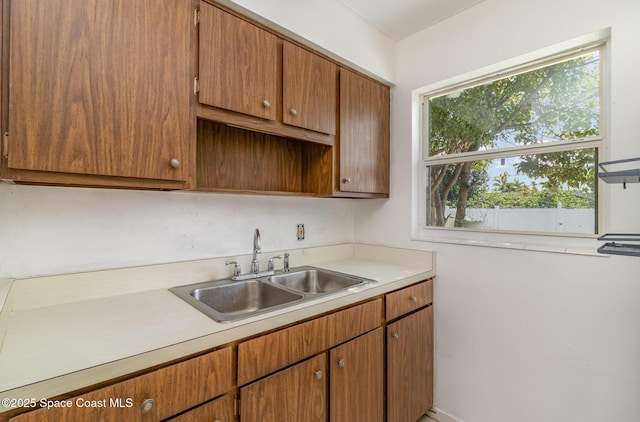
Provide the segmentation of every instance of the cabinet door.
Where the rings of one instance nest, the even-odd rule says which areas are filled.
[[[200,103],[275,121],[277,114],[278,62],[278,37],[248,22],[202,1],[200,7],[199,40],[199,99]]]
[[[195,32],[192,21],[192,10],[189,0],[58,0],[38,1],[16,0],[11,2],[10,13],[9,168],[15,169],[167,180],[187,180],[195,169],[195,123],[190,86],[193,79],[193,62],[190,51]]]
[[[240,391],[240,417],[243,422],[313,422],[327,421],[327,398],[326,353],[320,355],[244,387]]]
[[[330,422],[350,422],[359,420],[369,422],[384,421],[384,341],[383,328],[371,332],[331,350],[330,355]]]
[[[397,321],[387,326],[387,422],[415,422],[430,409],[433,403],[433,305]]]
[[[333,63],[289,42],[285,41],[283,45],[283,123],[295,126],[333,135],[336,131],[337,95],[337,83],[338,67]]]
[[[343,68],[340,72],[340,129],[339,142],[340,154],[339,177],[339,191],[389,194],[389,177],[390,95],[389,88],[365,78]]]

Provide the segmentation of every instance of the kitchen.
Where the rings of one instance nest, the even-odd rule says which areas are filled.
[[[260,227],[263,250],[270,252],[355,243],[435,252],[435,370],[434,407],[441,421],[532,421],[536,420],[633,421],[640,412],[640,364],[637,358],[640,351],[640,260],[632,257],[602,256],[594,251],[603,243],[591,238],[553,238],[458,231],[457,238],[446,238],[438,232],[421,241],[415,231],[414,141],[412,134],[412,91],[432,84],[610,27],[610,126],[604,156],[610,160],[640,156],[635,130],[638,92],[635,75],[640,63],[635,47],[640,39],[640,4],[631,0],[581,2],[580,11],[570,0],[534,2],[487,0],[395,42],[338,2],[280,2],[236,1],[239,6],[304,38],[378,78],[393,83],[391,110],[390,194],[388,199],[351,199],[209,193],[144,191],[0,184],[0,279],[24,278],[250,254],[252,230]],[[640,205],[639,184],[629,184],[625,190],[620,185],[602,185],[604,232],[640,232],[635,210]],[[296,224],[305,224],[305,240],[296,239]],[[544,244],[537,251],[523,250],[522,244]]]

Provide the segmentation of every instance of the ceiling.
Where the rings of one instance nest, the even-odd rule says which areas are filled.
[[[485,0],[338,0],[343,4],[354,11],[391,38],[397,41],[428,27],[477,4]]]

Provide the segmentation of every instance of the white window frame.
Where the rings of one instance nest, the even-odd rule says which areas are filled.
[[[596,147],[598,151],[598,159],[600,163],[607,154],[607,142],[609,127],[609,62],[608,58],[610,30],[604,29],[563,43],[417,89],[412,92],[412,134],[413,178],[412,209],[412,240],[418,240],[460,244],[537,250],[541,251],[586,253],[592,251],[597,234],[517,232],[481,230],[427,226],[428,165],[444,164],[448,162],[457,162],[484,157],[490,153],[493,159],[531,152],[538,154],[564,148],[570,143],[575,149]],[[426,137],[428,125],[428,114],[422,104],[425,96],[453,89],[459,89],[518,72],[530,70],[552,62],[562,57],[567,57],[592,50],[600,48],[601,76],[602,84],[599,136],[578,140],[558,141],[540,146],[533,147],[525,145],[498,152],[494,150],[474,152],[457,155],[453,157],[427,157],[426,148]],[[602,206],[604,194],[602,183],[598,181],[598,198],[596,206],[597,223],[597,232],[604,232],[602,214]]]

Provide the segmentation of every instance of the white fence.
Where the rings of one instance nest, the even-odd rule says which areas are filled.
[[[564,209],[560,205],[556,208],[536,209],[502,209],[498,207],[485,209],[473,208],[467,208],[465,219],[470,221],[463,224],[467,227],[500,230],[549,232],[562,233],[578,233],[591,234],[595,233],[595,209]],[[453,226],[456,209],[447,207],[445,211],[445,217],[450,216],[447,221],[447,226]]]

